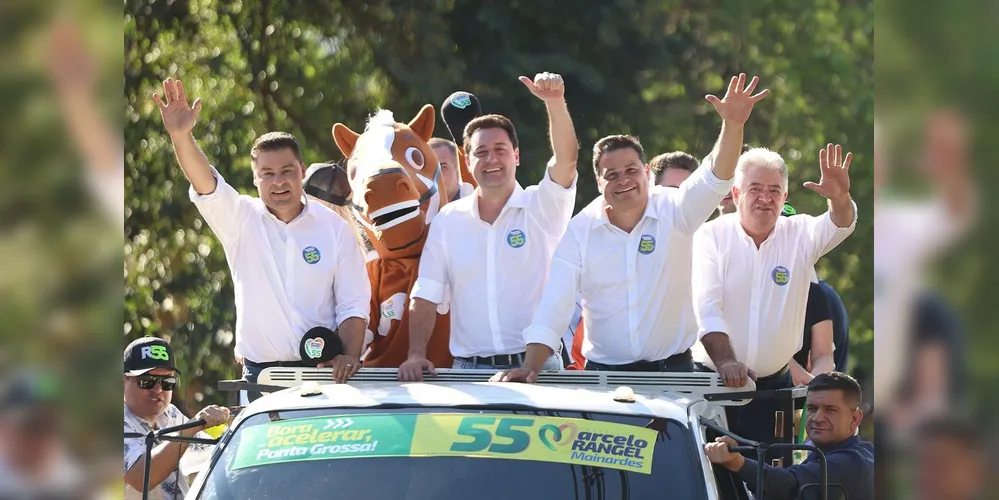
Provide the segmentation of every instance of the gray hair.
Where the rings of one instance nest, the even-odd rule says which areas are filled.
[[[750,149],[741,155],[738,161],[735,174],[735,185],[741,187],[742,178],[750,167],[762,167],[772,169],[780,173],[782,178],[784,191],[787,192],[789,173],[788,168],[783,158],[777,153],[769,149],[760,147]]]

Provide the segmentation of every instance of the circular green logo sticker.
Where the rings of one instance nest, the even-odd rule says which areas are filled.
[[[775,283],[780,286],[784,286],[788,283],[790,278],[790,274],[789,270],[785,267],[781,266],[776,266],[772,272],[772,278]]]
[[[308,246],[303,251],[303,257],[305,261],[309,264],[314,264],[320,261],[321,255],[318,249],[313,246]]]
[[[654,251],[656,246],[656,242],[655,238],[651,235],[647,234],[643,234],[640,239],[639,248],[639,253],[646,255],[650,254]]]
[[[518,229],[514,229],[509,232],[507,236],[507,241],[510,247],[515,248],[520,248],[526,244],[526,235],[523,231]]]

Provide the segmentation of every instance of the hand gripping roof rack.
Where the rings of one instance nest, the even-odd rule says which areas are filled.
[[[705,372],[681,373],[609,372],[597,371],[540,372],[537,383],[541,385],[552,386],[605,388],[612,391],[623,385],[637,391],[650,392],[661,391],[713,400],[722,405],[744,405],[755,390],[755,383],[749,379],[746,386],[735,388],[724,386],[719,375]],[[332,368],[282,367],[271,367],[262,371],[256,384],[250,384],[244,381],[221,381],[219,387],[222,391],[253,390],[268,392],[300,386],[308,382],[323,384],[332,384]],[[439,369],[435,375],[424,374],[424,383],[454,384],[459,383],[486,383],[495,374],[495,370],[457,369]],[[349,380],[348,385],[400,384],[396,368],[363,368]],[[745,399],[725,398],[726,394],[738,394]]]

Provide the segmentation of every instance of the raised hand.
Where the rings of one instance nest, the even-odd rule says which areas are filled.
[[[755,104],[769,94],[769,89],[765,89],[756,94],[752,95],[759,81],[758,77],[753,77],[748,86],[745,87],[746,75],[742,73],[737,77],[733,77],[722,100],[713,95],[706,95],[705,99],[713,105],[716,111],[725,121],[740,124],[745,124],[749,117]]]
[[[519,79],[531,92],[534,95],[546,103],[552,101],[559,101],[564,99],[564,83],[561,75],[547,72],[536,74],[533,81],[529,78],[525,76],[520,76]]]
[[[849,197],[850,180],[849,175],[849,167],[852,160],[852,153],[847,153],[844,159],[842,155],[842,146],[830,144],[819,151],[819,161],[821,176],[819,183],[805,182],[804,186],[830,200],[842,200]]]
[[[191,107],[188,103],[182,81],[169,78],[163,82],[164,97],[162,99],[159,94],[154,93],[153,98],[159,107],[164,125],[168,133],[172,136],[189,134],[195,125],[201,109],[201,98],[196,99]]]

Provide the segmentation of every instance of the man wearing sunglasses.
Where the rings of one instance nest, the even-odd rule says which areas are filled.
[[[168,343],[156,337],[142,337],[132,342],[124,351],[124,432],[147,433],[151,430],[180,425],[188,421],[181,411],[171,403],[179,372],[176,367],[174,354]],[[188,468],[181,458],[192,454],[187,452],[206,447],[202,445],[163,441],[156,444],[151,453],[149,499],[166,499],[183,498],[189,486],[183,470]],[[143,485],[146,451],[143,438],[124,439],[124,499],[140,499]],[[179,435],[193,437],[201,431],[227,422],[230,413],[227,408],[211,405],[201,410],[192,420],[204,420],[204,425],[181,431]],[[211,439],[207,434],[201,433],[197,437]]]

